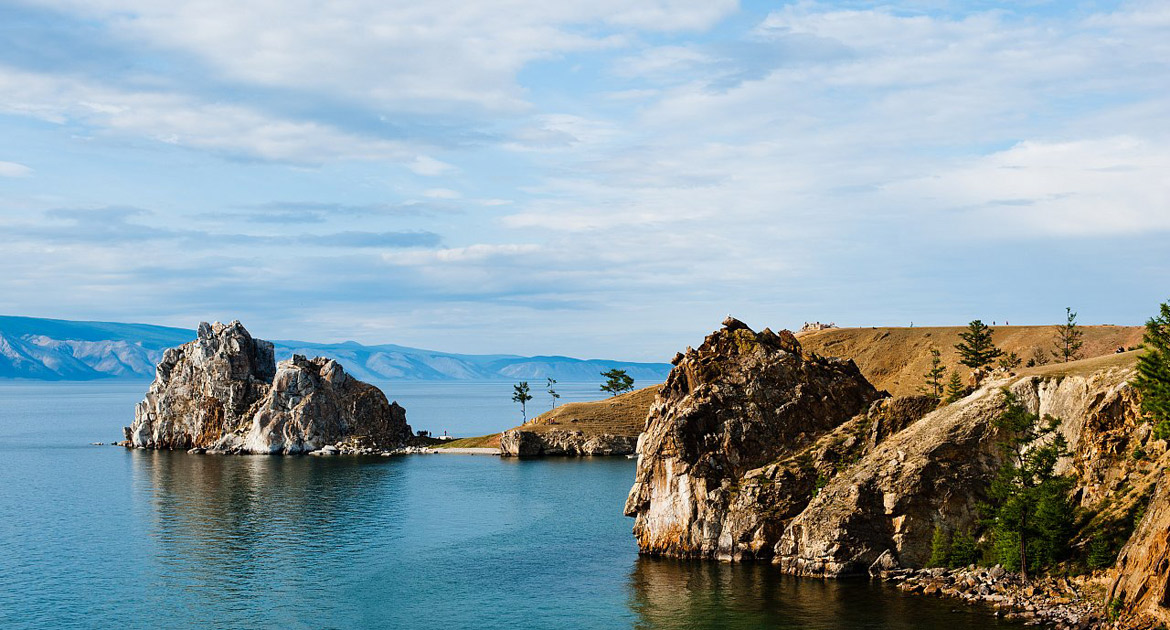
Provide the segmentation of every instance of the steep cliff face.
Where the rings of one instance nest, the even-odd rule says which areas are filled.
[[[1109,602],[1117,601],[1125,628],[1149,628],[1166,627],[1170,622],[1170,482],[1163,478],[1158,484],[1146,515],[1121,553],[1113,572],[1113,579],[1107,598]]]
[[[298,453],[312,451],[348,438],[358,438],[389,449],[402,444],[411,434],[403,408],[388,401],[381,391],[346,374],[338,362],[322,358],[309,360],[298,355],[276,366],[271,342],[253,339],[238,321],[227,325],[200,323],[196,341],[166,351],[145,399],[137,405],[134,424],[125,429],[126,439],[134,447],[169,449],[202,448],[227,452],[254,453]]]
[[[750,519],[729,518],[729,508],[737,499],[746,472],[808,446],[870,405],[880,394],[864,379],[851,361],[805,356],[791,332],[754,331],[730,317],[721,329],[708,336],[700,347],[674,357],[673,370],[652,404],[638,447],[639,458],[634,485],[627,500],[626,514],[635,517],[634,532],[643,553],[688,557],[714,557],[732,559],[755,556],[762,547],[754,541],[776,519],[764,513]]]

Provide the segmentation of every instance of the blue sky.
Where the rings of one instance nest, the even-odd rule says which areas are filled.
[[[239,318],[260,337],[397,343],[445,350],[661,360],[701,338],[731,312],[755,327],[794,327],[809,319],[852,325],[957,324],[973,319],[1052,324],[1071,305],[1085,323],[1141,323],[1170,292],[1170,4],[1163,2],[844,2],[738,3],[728,0],[399,2],[383,0],[275,1],[48,0],[0,4],[0,313],[192,326],[199,320]]]

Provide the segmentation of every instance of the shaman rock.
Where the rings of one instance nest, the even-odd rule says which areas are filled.
[[[227,325],[200,323],[197,340],[166,351],[144,400],[137,405],[133,425],[124,429],[127,442],[134,447],[164,449],[202,449],[246,453],[295,453],[312,451],[343,439],[357,437],[384,448],[399,447],[410,435],[403,408],[388,402],[381,391],[346,374],[339,363],[322,357],[310,360],[297,356],[276,366],[271,342],[253,339],[237,320]]]

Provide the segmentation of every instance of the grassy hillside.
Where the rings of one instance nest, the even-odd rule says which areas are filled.
[[[642,432],[649,409],[655,398],[659,386],[655,385],[599,401],[566,403],[540,415],[517,428],[536,432],[560,429],[580,430],[587,433],[629,436],[636,436]]]
[[[798,338],[806,352],[853,359],[865,377],[879,389],[884,389],[897,396],[916,393],[930,364],[930,350],[937,347],[946,366],[951,369],[958,367],[965,379],[969,374],[970,369],[959,365],[959,356],[954,347],[960,340],[958,336],[966,327],[932,327],[892,328],[853,328],[831,329],[799,334]],[[993,342],[1005,352],[1014,352],[1026,362],[1038,347],[1049,356],[1055,340],[1055,326],[994,326]],[[1083,356],[1087,358],[1113,355],[1118,347],[1131,347],[1141,344],[1143,328],[1122,326],[1085,326]]]

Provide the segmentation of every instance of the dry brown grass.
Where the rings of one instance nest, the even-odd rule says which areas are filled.
[[[494,433],[489,435],[456,439],[432,445],[432,448],[500,448],[500,433]]]
[[[636,436],[642,432],[648,411],[655,398],[659,386],[655,385],[599,401],[567,403],[540,415],[517,428],[538,432],[562,429],[580,430],[587,433],[629,436]]]
[[[865,377],[879,389],[884,389],[895,395],[915,394],[924,381],[923,375],[930,367],[930,349],[937,348],[945,365],[951,369],[958,367],[965,380],[970,375],[970,369],[959,365],[959,354],[954,347],[960,340],[958,336],[966,327],[926,327],[904,328],[885,327],[881,328],[846,328],[809,332],[798,336],[804,350],[822,355],[854,359]],[[1085,326],[1083,355],[1090,358],[1101,357],[1107,363],[1114,358],[1136,353],[1114,354],[1118,347],[1129,347],[1141,344],[1143,328],[1135,326]],[[1026,362],[1037,347],[1048,353],[1054,346],[1055,326],[994,326],[993,342],[1005,352],[1015,352]],[[1051,364],[1038,369],[1060,369]],[[1070,363],[1073,369],[1082,369]]]

